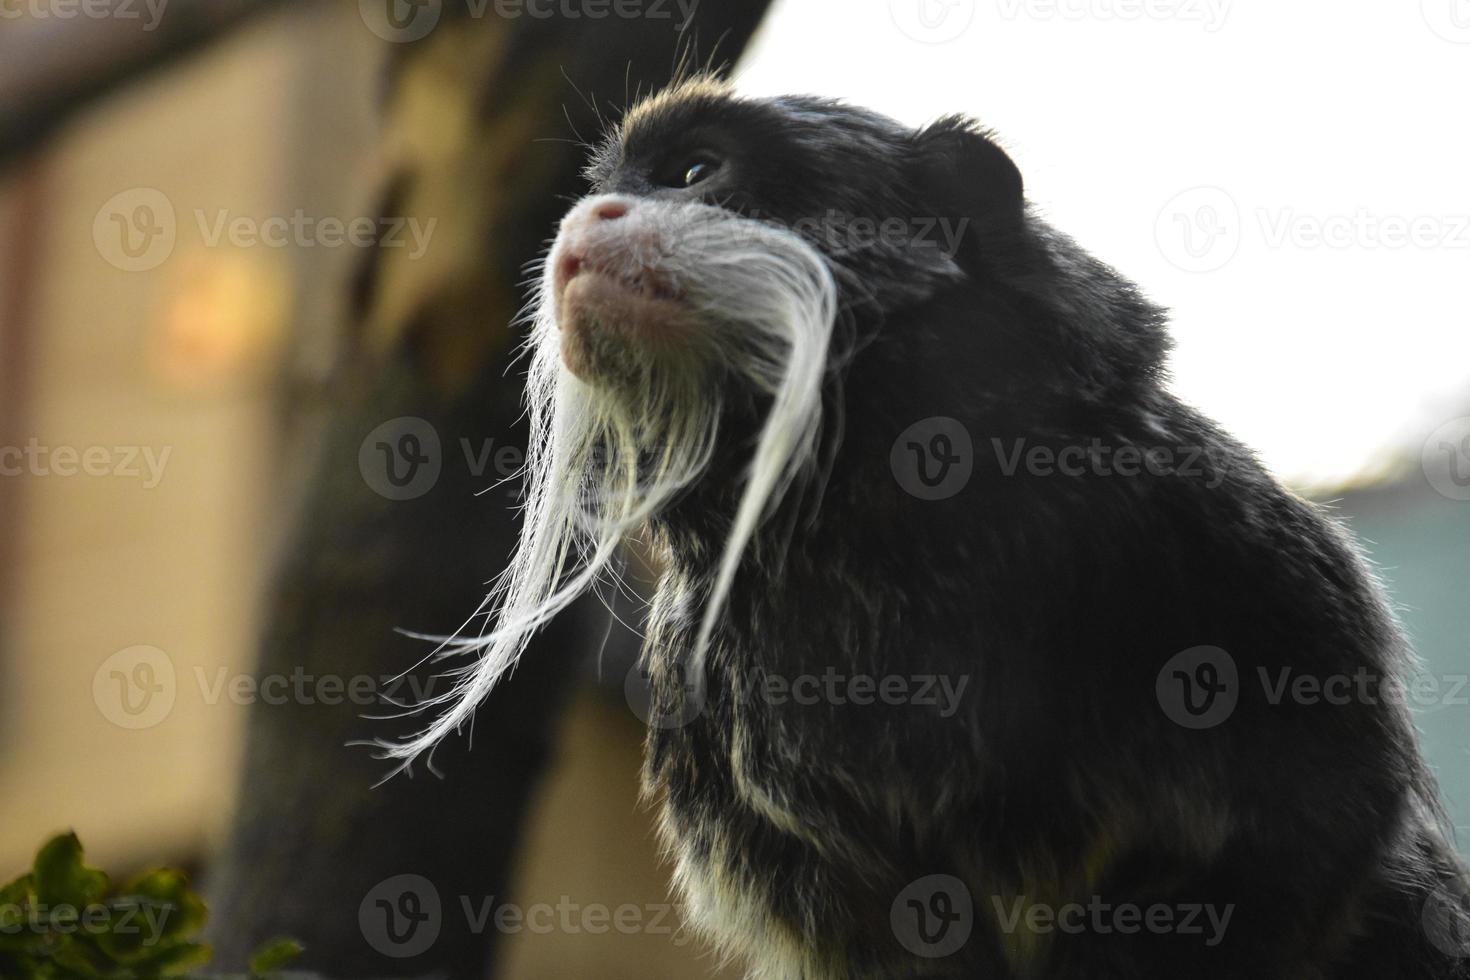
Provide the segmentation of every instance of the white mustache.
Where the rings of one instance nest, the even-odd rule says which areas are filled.
[[[474,662],[447,672],[457,678],[451,690],[413,707],[409,714],[444,707],[430,724],[402,742],[378,741],[383,756],[407,765],[470,720],[476,707],[514,666],[537,630],[608,575],[623,541],[704,474],[715,447],[722,405],[720,394],[700,370],[662,370],[650,363],[637,384],[610,389],[582,382],[562,364],[549,271],[543,274],[528,341],[531,359],[526,394],[531,433],[527,456],[524,524],[514,556],[468,624],[482,617],[494,626],[477,636],[443,639],[431,658],[475,655]],[[719,358],[740,383],[770,400],[705,603],[689,667],[701,676],[707,652],[745,552],[762,524],[796,483],[813,472],[822,425],[822,391],[837,311],[837,288],[825,257],[794,233],[711,206],[640,201],[638,207],[655,218],[660,272],[674,280],[711,346],[704,356]]]

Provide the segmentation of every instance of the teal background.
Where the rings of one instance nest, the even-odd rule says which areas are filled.
[[[1422,662],[1422,671],[1437,678],[1449,704],[1416,705],[1415,713],[1427,757],[1437,773],[1462,853],[1470,854],[1470,682],[1454,692],[1455,684],[1470,675],[1470,502],[1455,501],[1438,494],[1422,476],[1371,489],[1351,492],[1326,500],[1346,520],[1375,562]]]

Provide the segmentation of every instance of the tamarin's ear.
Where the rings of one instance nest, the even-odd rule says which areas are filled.
[[[947,116],[914,135],[917,163],[916,184],[922,199],[942,217],[967,217],[979,223],[1002,222],[1021,217],[1024,207],[1024,188],[1021,174],[1012,160],[977,122],[964,116]]]

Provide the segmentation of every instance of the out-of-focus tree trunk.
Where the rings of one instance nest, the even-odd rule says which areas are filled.
[[[679,32],[679,4],[659,4],[667,18],[499,18],[493,3],[475,18],[446,3],[440,21],[421,39],[393,46],[385,96],[384,152],[394,161],[378,211],[385,218],[438,219],[428,252],[377,248],[355,285],[356,318],[344,347],[345,391],[324,429],[312,484],[288,558],[277,575],[259,673],[354,678],[398,674],[430,648],[394,630],[454,631],[473,610],[516,539],[512,490],[476,495],[497,480],[494,458],[483,473],[470,463],[487,447],[524,447],[519,369],[512,365],[526,263],[538,256],[569,196],[579,193],[583,150],[567,140],[598,135],[600,121],[634,94],[666,83],[682,54],[731,61],[747,43],[769,0],[725,0],[698,6],[691,26]],[[365,720],[358,703],[258,705],[252,714],[235,831],[212,883],[213,924],[222,968],[238,967],[251,946],[277,933],[297,937],[309,948],[302,965],[337,977],[484,976],[493,952],[495,928],[463,913],[459,899],[505,896],[529,796],[546,761],[566,690],[605,633],[606,613],[589,603],[569,612],[533,644],[517,674],[478,711],[472,752],[464,738],[445,745],[433,760],[445,779],[420,771],[374,788],[388,767],[348,741],[405,734],[414,723]],[[440,476],[428,487],[395,488],[385,467],[410,480],[419,456],[424,484],[437,461]],[[427,684],[432,667],[409,675]]]

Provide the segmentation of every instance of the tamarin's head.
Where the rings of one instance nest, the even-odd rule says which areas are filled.
[[[772,365],[749,365],[793,343],[789,326],[767,322],[787,315],[792,302],[826,301],[851,318],[874,321],[963,277],[986,235],[1019,224],[1023,210],[1022,178],[1010,159],[973,122],[956,116],[917,131],[871,111],[811,97],[740,99],[721,83],[701,77],[638,104],[595,153],[586,171],[593,189],[565,216],[545,270],[542,310],[554,322],[565,367],[588,384],[609,387],[670,369],[699,376],[702,385],[768,383]]]

